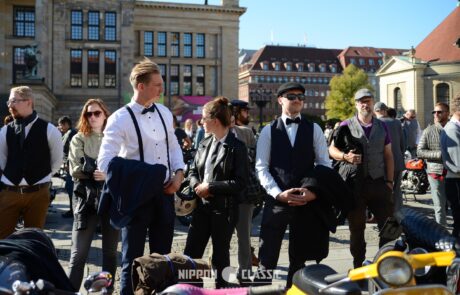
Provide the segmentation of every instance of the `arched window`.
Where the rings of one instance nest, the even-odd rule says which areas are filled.
[[[445,83],[441,83],[437,85],[436,86],[436,103],[441,102],[446,103],[448,106],[449,104],[449,85]]]
[[[394,89],[394,103],[395,109],[397,113],[397,117],[401,117],[404,113],[404,111],[402,105],[402,93],[400,88],[398,87]]]

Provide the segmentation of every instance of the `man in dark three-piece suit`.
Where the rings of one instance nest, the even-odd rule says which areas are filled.
[[[277,93],[278,101],[282,108],[282,113],[280,117],[262,129],[257,145],[256,162],[256,171],[261,184],[266,190],[268,194],[262,218],[259,255],[260,265],[254,281],[258,283],[270,283],[273,278],[279,255],[282,240],[289,224],[289,258],[290,262],[287,281],[287,287],[291,286],[293,273],[304,266],[305,261],[310,260],[320,261],[328,255],[328,247],[329,231],[328,227],[321,219],[315,205],[318,201],[315,193],[307,188],[302,187],[302,179],[312,174],[315,165],[331,166],[325,138],[320,127],[302,117],[300,113],[303,108],[305,99],[305,88],[299,83],[290,82],[281,85]]]

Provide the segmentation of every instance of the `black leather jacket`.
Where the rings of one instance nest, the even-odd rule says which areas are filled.
[[[236,138],[232,132],[229,132],[220,150],[215,163],[212,163],[213,173],[213,179],[209,184],[209,191],[212,196],[206,199],[211,207],[218,210],[230,209],[234,209],[236,205],[240,202],[246,189],[249,174],[248,167],[249,168],[247,150],[245,144]],[[204,177],[205,163],[213,140],[213,136],[209,136],[200,143],[194,159],[194,162],[189,173],[190,181],[190,187],[194,188],[203,181]]]

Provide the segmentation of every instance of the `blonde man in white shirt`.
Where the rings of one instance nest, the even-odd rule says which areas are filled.
[[[149,164],[162,164],[167,168],[162,205],[154,204],[143,206],[127,226],[122,228],[122,250],[121,295],[133,294],[131,279],[131,266],[134,259],[143,255],[146,236],[148,229],[150,253],[168,254],[171,250],[175,216],[173,195],[179,188],[184,177],[183,172],[184,164],[181,149],[174,134],[172,113],[164,106],[157,103],[163,90],[163,81],[158,65],[146,58],[133,67],[130,77],[134,92],[131,102],[127,105],[132,111],[138,123],[143,143],[144,161]],[[140,160],[140,152],[137,135],[132,119],[127,108],[123,107],[116,111],[108,120],[104,133],[104,137],[98,158],[98,167],[107,174],[109,162],[116,156],[128,159]]]

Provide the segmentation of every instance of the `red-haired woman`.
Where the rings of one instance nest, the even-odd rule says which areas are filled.
[[[102,141],[103,133],[109,114],[107,107],[101,99],[91,99],[87,100],[82,110],[78,125],[78,132],[72,139],[69,152],[69,170],[75,182],[73,205],[74,219],[72,235],[71,255],[69,265],[69,277],[74,287],[79,291],[83,276],[83,271],[94,234],[99,223],[101,224],[102,236],[102,270],[110,272],[114,277],[117,265],[117,246],[119,238],[119,232],[110,225],[108,216],[98,216],[96,206],[105,177],[104,173],[97,168],[96,161]]]

